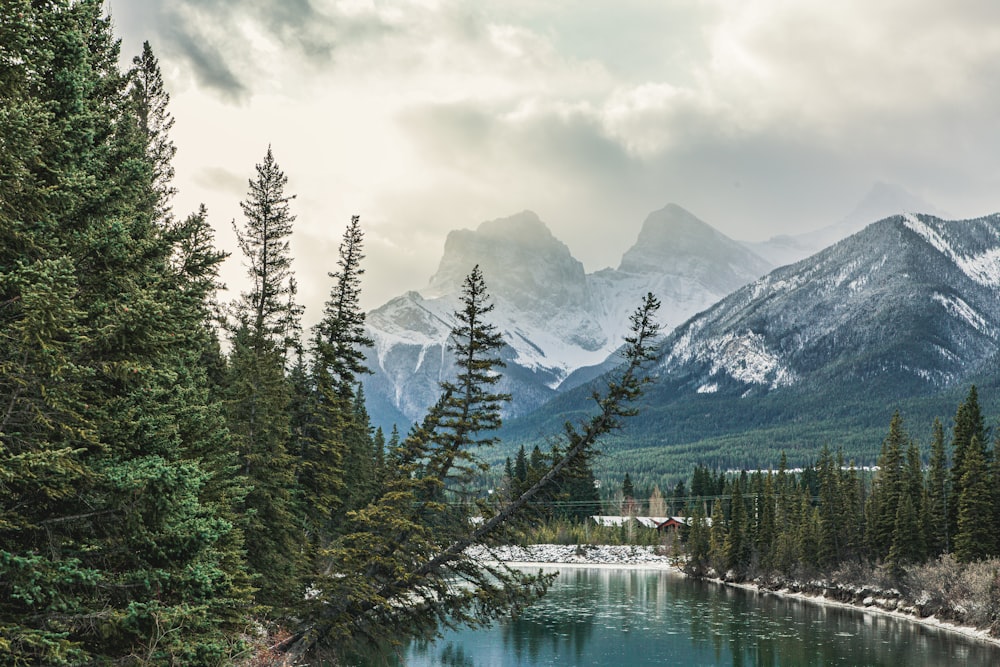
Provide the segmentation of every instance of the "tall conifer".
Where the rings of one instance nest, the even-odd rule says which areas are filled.
[[[305,535],[295,509],[295,461],[290,452],[292,429],[292,386],[286,374],[290,354],[299,346],[295,337],[302,309],[294,303],[295,286],[291,268],[289,238],[295,217],[290,213],[291,196],[284,193],[287,178],[277,165],[269,146],[263,162],[256,166],[256,179],[250,180],[247,198],[241,203],[246,219],[242,228],[233,223],[251,282],[250,290],[243,292],[233,307],[227,385],[225,389],[227,414],[243,480],[249,489],[242,507],[243,526],[248,546],[248,563],[259,587],[258,602],[279,609],[295,603],[301,597]]]
[[[205,377],[198,365],[198,335],[176,334],[173,323],[200,320],[201,296],[169,265],[176,247],[154,224],[152,168],[127,97],[127,81],[118,68],[118,47],[99,1],[2,4],[0,8],[0,39],[5,53],[0,75],[0,167],[0,371],[0,651],[11,662],[25,664],[105,664],[134,659],[152,663],[217,664],[227,655],[227,616],[240,610],[238,543],[222,508],[227,499],[214,482],[219,473],[198,455],[224,443],[225,432],[207,396]]]

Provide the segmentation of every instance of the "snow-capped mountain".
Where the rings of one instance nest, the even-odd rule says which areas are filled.
[[[802,262],[776,270],[741,289],[675,330],[666,343],[660,372],[675,378],[684,376],[690,389],[705,394],[726,387],[743,395],[798,384],[886,383],[905,395],[950,386],[997,353],[1000,328],[1000,216],[950,222],[928,215],[905,214],[881,221]]]
[[[1000,354],[1000,214],[972,220],[948,221],[925,214],[902,214],[882,220],[799,263],[782,267],[747,285],[675,328],[662,342],[655,377],[639,407],[642,417],[629,428],[629,446],[648,445],[664,457],[663,446],[676,445],[727,465],[743,465],[757,457],[756,464],[775,464],[779,450],[797,451],[807,460],[824,444],[854,443],[847,454],[871,462],[893,409],[905,405],[921,430],[928,428],[934,415],[946,420],[957,404],[956,394],[966,391],[971,383],[995,377]],[[548,431],[590,402],[584,389],[565,394],[510,428],[504,435],[513,440]]]
[[[663,301],[662,318],[667,327],[677,324],[767,271],[768,263],[674,204],[649,215],[634,246],[623,256],[619,269],[606,269],[588,275],[582,265],[533,212],[526,211],[510,217],[484,222],[475,229],[450,232],[439,267],[426,289],[401,295],[367,314],[368,333],[375,342],[367,361],[374,374],[365,379],[365,394],[375,424],[409,423],[421,417],[438,396],[438,383],[455,373],[447,342],[460,297],[462,282],[476,264],[480,265],[495,307],[490,319],[503,334],[506,346],[501,355],[507,364],[500,390],[513,394],[510,417],[531,411],[564,389],[576,385],[588,368],[600,368],[619,346],[628,327],[628,316],[646,293],[652,291]]]

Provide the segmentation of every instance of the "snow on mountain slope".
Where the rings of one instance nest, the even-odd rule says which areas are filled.
[[[506,345],[502,355],[506,363],[502,390],[514,395],[508,416],[525,414],[553,396],[576,370],[601,365],[619,347],[628,328],[628,316],[650,290],[662,300],[661,319],[669,329],[766,271],[768,263],[674,204],[648,216],[635,246],[623,256],[619,270],[606,269],[587,276],[582,265],[530,210],[507,218],[484,222],[476,229],[450,232],[439,267],[425,291],[405,293],[367,315],[368,332],[375,342],[367,361],[374,374],[365,379],[365,392],[373,404],[390,405],[411,420],[419,419],[438,396],[438,382],[455,371],[446,344],[459,303],[462,281],[476,264],[480,265],[495,307],[490,319],[502,333]]]
[[[877,380],[894,386],[901,395],[941,387],[966,376],[997,353],[1000,332],[1000,215],[965,221],[946,221],[927,215],[908,214],[885,219],[802,262],[776,270],[741,289],[678,328],[666,342],[659,373],[673,377],[686,377],[687,390],[705,393],[705,387],[727,387],[736,396],[749,391],[768,391],[801,383],[846,385]]]

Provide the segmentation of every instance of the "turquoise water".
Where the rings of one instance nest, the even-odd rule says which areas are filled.
[[[518,619],[485,629],[449,631],[436,642],[411,644],[404,652],[402,663],[407,666],[504,667],[543,665],[637,667],[647,665],[764,665],[773,666],[882,665],[895,667],[1000,665],[1000,647],[899,619],[858,610],[833,607],[692,580],[670,572],[651,570],[568,568],[564,569],[547,595]]]

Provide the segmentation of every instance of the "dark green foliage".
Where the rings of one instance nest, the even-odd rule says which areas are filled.
[[[235,306],[236,329],[246,328],[251,338],[250,343],[255,348],[261,348],[266,344],[281,350],[283,359],[287,361],[287,352],[297,345],[296,335],[302,310],[294,301],[296,287],[291,265],[289,241],[295,216],[291,214],[290,203],[294,196],[284,194],[287,178],[277,164],[269,146],[263,162],[256,165],[256,179],[250,179],[247,198],[241,202],[245,220],[242,228],[233,221],[233,226],[252,286],[250,292],[244,292]]]
[[[978,435],[973,435],[968,445],[963,462],[965,472],[960,481],[960,494],[957,499],[957,532],[955,538],[955,556],[961,562],[971,562],[995,554],[996,535],[997,525],[993,515],[993,491],[991,487],[992,477]]]
[[[749,534],[749,520],[741,489],[741,484],[738,480],[733,485],[730,501],[730,516],[728,529],[723,546],[723,550],[726,570],[744,571],[749,565],[751,560],[751,540]]]
[[[950,548],[951,538],[949,531],[950,525],[948,521],[949,511],[949,496],[948,471],[944,440],[944,429],[939,419],[935,419],[932,429],[932,438],[927,485],[927,501],[924,506],[925,526],[925,533],[927,537],[927,549],[929,557],[936,557]]]
[[[518,610],[547,587],[551,577],[521,573],[470,555],[466,548],[475,544],[491,544],[502,538],[502,529],[517,522],[533,501],[551,498],[571,468],[592,456],[597,437],[621,425],[621,419],[633,413],[625,404],[637,397],[643,384],[638,371],[651,357],[650,338],[657,330],[651,318],[659,304],[650,296],[633,319],[635,335],[626,340],[626,367],[597,400],[598,412],[581,427],[565,426],[564,443],[543,475],[517,496],[494,494],[495,502],[472,502],[464,493],[467,473],[480,467],[472,449],[490,441],[480,435],[480,428],[495,428],[500,398],[487,389],[495,380],[496,350],[501,343],[483,317],[490,307],[476,269],[466,283],[463,310],[454,334],[460,375],[457,382],[442,384],[442,396],[426,417],[397,448],[390,452],[387,479],[381,493],[367,506],[350,513],[342,535],[327,549],[328,573],[315,582],[318,593],[312,605],[302,610],[307,621],[288,654],[290,661],[321,646],[342,654],[360,643],[381,644],[385,639],[434,634],[439,627],[462,623],[479,625]],[[481,514],[482,522],[470,522],[470,510]],[[463,580],[463,586],[453,586],[454,579]]]
[[[238,461],[238,473],[242,484],[249,489],[239,508],[242,528],[248,545],[247,562],[259,590],[256,599],[265,606],[281,609],[293,604],[301,597],[304,536],[294,508],[295,460],[289,452],[291,387],[284,373],[284,354],[277,346],[262,342],[244,327],[236,331],[231,340],[226,388],[226,415]]]
[[[867,539],[870,556],[877,561],[886,557],[893,542],[898,508],[903,495],[907,492],[905,473],[904,449],[908,446],[908,437],[903,429],[902,420],[898,412],[893,415],[888,434],[883,442],[882,449],[878,462],[879,470],[874,480],[866,512],[869,529]]]
[[[171,214],[170,200],[177,191],[172,184],[174,173],[172,161],[176,153],[176,148],[168,135],[175,122],[168,109],[170,97],[164,87],[158,62],[148,41],[143,43],[142,53],[133,58],[133,66],[130,72],[129,100],[132,106],[132,113],[145,147],[145,153],[151,167],[151,184],[155,198],[153,217],[158,224],[165,226],[170,222]]]
[[[691,521],[687,544],[687,550],[688,560],[685,567],[686,570],[697,576],[703,574],[708,566],[710,557],[710,530],[706,521],[706,515],[704,503],[696,502],[691,513]]]
[[[629,473],[626,473],[622,483],[622,494],[626,500],[630,499],[634,499],[635,495],[634,487],[630,477]]]
[[[952,440],[952,463],[950,477],[950,496],[955,500],[948,506],[948,535],[958,535],[958,503],[964,491],[963,479],[967,471],[966,462],[973,438],[982,446],[988,442],[984,423],[978,399],[977,387],[972,385],[965,399],[959,406],[956,412]]]
[[[918,446],[906,436],[901,416],[895,413],[883,443],[879,469],[872,474],[845,464],[841,453],[835,459],[827,446],[821,450],[818,462],[796,474],[786,471],[786,459],[782,455],[777,472],[727,474],[724,494],[715,496],[712,530],[690,529],[688,535],[689,572],[702,573],[709,567],[741,577],[775,572],[797,577],[818,572],[832,573],[843,565],[865,560],[880,565],[884,573],[901,580],[910,567],[933,559],[948,544],[948,523],[944,518],[949,501],[948,468],[944,450],[943,429],[939,420],[934,420],[929,469],[925,475]],[[967,563],[995,556],[1000,552],[996,533],[998,468],[994,453],[983,447],[976,432],[983,421],[975,407],[977,396],[972,392],[959,409],[960,433],[973,433],[969,442],[963,446],[963,466],[966,471],[959,485],[963,494],[954,500],[959,515],[958,534],[953,537],[956,559]],[[714,477],[702,466],[695,466],[691,489],[714,491]],[[692,514],[702,504],[704,496],[687,498]],[[691,539],[708,540],[708,547],[693,547]]]
[[[258,587],[257,602],[275,609],[288,608],[302,598],[305,534],[295,509],[296,462],[289,449],[296,446],[291,440],[293,424],[293,387],[286,373],[289,351],[298,347],[297,336],[301,307],[294,303],[295,290],[288,239],[294,218],[289,209],[290,197],[283,193],[287,178],[277,166],[269,146],[264,162],[256,166],[257,178],[249,182],[248,196],[241,204],[246,218],[242,230],[234,225],[251,281],[251,290],[244,292],[234,306],[230,335],[230,354],[225,388],[226,412],[239,462],[239,475],[248,492],[241,506],[241,523],[248,545],[248,565]]]
[[[229,636],[246,604],[239,533],[232,527],[230,505],[241,489],[226,483],[228,438],[201,362],[212,335],[205,330],[205,313],[219,255],[204,251],[189,230],[168,235],[157,223],[154,171],[130,96],[130,79],[118,71],[118,49],[99,1],[39,3],[7,2],[0,5],[0,96],[0,451],[0,652],[9,664],[86,664],[132,660],[152,663],[217,664],[230,652]],[[201,269],[174,262],[181,255],[199,259]]]

